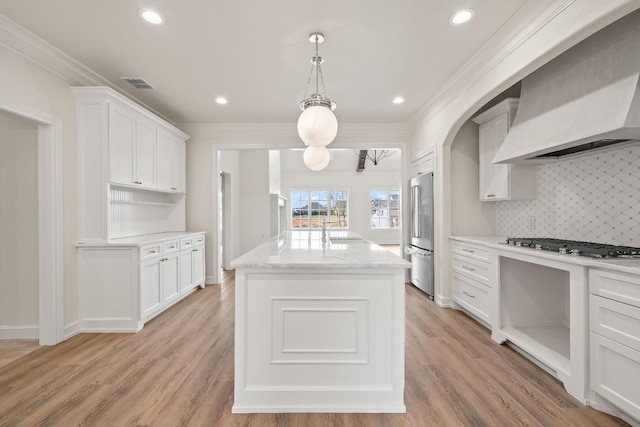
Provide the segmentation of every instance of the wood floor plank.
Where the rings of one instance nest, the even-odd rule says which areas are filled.
[[[232,414],[234,346],[234,279],[232,271],[223,274],[223,283],[197,291],[151,321],[138,334],[81,334],[53,347],[44,347],[0,368],[0,426],[162,426],[281,427],[288,426],[323,427],[506,426],[624,426],[623,421],[583,406],[564,391],[560,383],[509,347],[492,342],[488,330],[463,313],[438,307],[424,294],[409,284],[406,288],[406,370],[405,393],[406,414]]]

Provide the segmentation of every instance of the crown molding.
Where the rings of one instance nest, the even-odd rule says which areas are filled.
[[[107,86],[127,98],[137,103],[168,122],[173,123],[167,117],[130,94],[124,92],[108,80],[73,58],[4,15],[0,13],[0,44],[15,52],[67,82],[72,86]]]
[[[420,108],[413,114],[407,122],[408,126],[413,129],[432,118],[494,69],[513,53],[528,40],[550,23],[576,0],[548,0],[541,4],[537,2],[529,1],[514,14],[511,19],[490,38],[475,55],[470,58],[460,70],[446,83]],[[519,25],[524,22],[530,23],[523,28]]]
[[[192,139],[212,139],[218,144],[253,144],[268,141],[281,145],[301,144],[296,125],[287,123],[242,123],[222,124],[200,123],[184,123],[177,125],[183,130],[190,135]],[[375,146],[405,144],[409,142],[410,133],[408,127],[404,124],[376,124],[346,123],[339,125],[338,134],[334,142],[341,144],[359,144],[366,143]]]

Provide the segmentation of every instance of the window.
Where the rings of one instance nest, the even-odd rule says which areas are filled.
[[[323,219],[327,222],[327,228],[340,229],[344,229],[348,228],[348,192],[343,190],[302,190],[291,192],[291,229],[299,229],[322,228]]]
[[[370,192],[371,214],[371,228],[379,229],[399,228],[400,212],[400,207],[399,190],[373,190]]]

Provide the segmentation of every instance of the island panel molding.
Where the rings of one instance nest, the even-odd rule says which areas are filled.
[[[234,413],[341,412],[406,413],[404,402],[404,316],[405,269],[411,264],[377,245],[347,231],[347,237],[329,233],[328,240],[323,244],[320,231],[306,232],[284,232],[233,261],[236,288]]]

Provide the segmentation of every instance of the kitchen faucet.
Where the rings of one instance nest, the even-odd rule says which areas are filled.
[[[323,219],[322,224],[322,232],[321,239],[322,243],[326,243],[327,242],[326,229],[326,224],[340,223],[337,221],[329,222],[325,220],[327,219]]]

